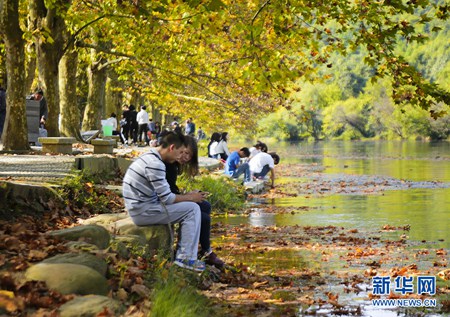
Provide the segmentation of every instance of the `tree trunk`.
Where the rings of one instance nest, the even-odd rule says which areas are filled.
[[[122,90],[117,75],[111,68],[108,72],[108,76],[106,88],[106,107],[105,116],[109,117],[110,114],[114,112],[117,116],[117,119],[120,120],[122,111]]]
[[[82,141],[80,130],[80,114],[77,102],[76,87],[77,82],[76,79],[78,60],[78,53],[76,49],[71,49],[66,52],[61,59],[59,65],[59,81],[60,103],[61,122],[60,131],[62,136],[71,137],[75,137],[77,140]]]
[[[26,78],[25,91],[28,95],[32,93],[32,87],[35,76],[37,64],[36,55],[36,49],[35,44],[31,42],[26,45],[26,52],[25,56],[26,60],[25,64],[26,74]],[[34,26],[32,19],[32,15],[28,15],[28,25],[27,27],[30,34],[34,31],[35,24]]]
[[[101,57],[99,62],[94,62],[87,68],[88,76],[88,82],[89,88],[87,105],[84,114],[82,129],[84,131],[101,129],[101,119],[104,114],[105,104],[105,91],[107,75],[106,68],[101,65],[107,61]],[[91,60],[96,61],[97,54],[93,49],[91,55]]]
[[[34,25],[36,31],[49,30],[51,39],[49,40],[49,35],[40,32],[36,32],[35,40],[37,53],[37,61],[39,73],[39,80],[42,86],[48,107],[48,118],[46,124],[49,136],[59,136],[59,119],[60,111],[59,102],[58,73],[58,65],[63,53],[64,42],[63,35],[66,29],[65,21],[62,16],[70,6],[70,1],[59,1],[50,8],[46,8],[43,0],[30,0],[30,19]]]
[[[19,11],[18,13],[19,0],[2,0],[1,13],[2,19],[0,23],[4,39],[6,54],[7,88],[7,112],[5,122],[4,132],[2,136],[4,150],[29,150],[25,102],[25,60],[23,34],[19,25]]]
[[[26,68],[25,66],[26,71],[25,90],[26,94],[31,94],[32,92],[32,87],[35,77],[36,65],[37,67],[36,58],[34,53],[35,49],[35,45],[28,45],[26,49],[27,54],[26,55]]]

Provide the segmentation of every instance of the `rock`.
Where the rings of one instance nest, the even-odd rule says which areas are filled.
[[[56,191],[49,187],[41,185],[40,186],[28,184],[22,184],[0,181],[0,218],[8,220],[13,218],[20,214],[28,214],[41,213],[48,209],[47,204],[50,200],[61,202],[61,197],[56,192]]]
[[[114,236],[113,240],[110,245],[113,251],[117,252],[121,257],[126,259],[130,257],[130,252],[134,251],[135,252],[141,250],[145,252],[147,247],[147,243],[145,237],[137,235],[118,235]]]
[[[101,226],[107,228],[110,224],[122,219],[127,218],[128,214],[125,212],[121,213],[103,214],[101,214],[96,216],[88,219],[81,220],[80,223],[84,225],[93,224]]]
[[[119,241],[125,244],[130,247],[134,247],[145,246],[147,243],[145,237],[144,237],[140,235],[118,235],[113,238],[114,241]]]
[[[98,246],[97,246],[93,244],[81,241],[70,241],[66,243],[66,245],[70,251],[75,252],[79,251],[88,252],[97,251],[99,250]]]
[[[105,260],[89,253],[82,252],[80,253],[73,253],[59,254],[50,258],[48,258],[40,263],[69,263],[87,266],[99,272],[102,276],[106,276],[108,266]]]
[[[100,248],[100,249],[104,249],[108,247],[110,239],[110,235],[108,231],[104,228],[100,226],[96,225],[85,225],[49,232],[48,234],[67,240],[74,241],[82,241],[94,244]]]
[[[112,241],[114,242],[110,244],[109,250],[117,254],[123,259],[129,259],[131,255],[130,247],[129,249],[127,246],[127,245],[119,241]]]
[[[106,309],[111,313],[107,316],[118,316],[124,313],[125,309],[123,305],[118,301],[105,296],[93,295],[88,295],[81,297],[77,297],[61,306],[59,309],[60,315],[62,317],[94,317]]]
[[[120,235],[136,235],[145,238],[147,247],[149,252],[155,253],[159,250],[167,251],[171,250],[172,241],[171,240],[171,235],[169,229],[167,225],[162,225],[140,226],[135,225],[129,217],[118,221],[112,224],[111,229],[115,232]]]
[[[63,294],[72,294],[87,295],[91,294],[102,295],[107,295],[109,290],[108,283],[105,277],[92,268],[83,265],[63,263],[39,263],[28,268],[25,274],[25,278],[29,281],[34,280],[41,281],[45,281],[48,287],[57,291]]]

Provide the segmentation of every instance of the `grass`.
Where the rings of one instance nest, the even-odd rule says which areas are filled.
[[[204,176],[197,177],[193,179],[184,177],[180,177],[178,183],[180,188],[185,190],[188,192],[194,190],[199,190],[211,193],[207,200],[211,203],[214,212],[222,212],[242,210],[245,202],[245,189],[240,185],[234,182],[228,177],[209,175],[202,175]]]
[[[155,284],[151,300],[152,304],[150,317],[166,317],[170,316],[183,317],[204,317],[211,316],[212,312],[206,297],[200,294],[198,290],[193,286],[195,282],[189,280],[194,279],[186,275],[198,275],[195,273],[191,273],[172,265],[170,269],[164,268],[159,272],[157,280]]]

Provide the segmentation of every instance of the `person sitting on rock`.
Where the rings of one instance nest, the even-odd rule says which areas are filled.
[[[178,175],[182,174],[188,177],[193,177],[198,174],[198,149],[197,142],[193,136],[185,136],[187,142],[187,146],[184,152],[175,163],[165,163],[166,167],[166,178],[170,186],[172,193],[180,194],[180,190],[176,184]],[[210,239],[211,223],[211,204],[206,200],[196,203],[199,205],[201,213],[200,245],[201,248],[199,256],[207,264],[212,265],[218,268],[223,268],[225,263],[212,251]],[[206,197],[209,193],[202,193]]]
[[[169,184],[166,179],[166,168],[164,163],[174,164],[186,150],[186,141],[183,135],[172,132],[168,132],[161,140],[160,146],[151,149],[146,153],[141,155],[130,165],[123,179],[123,196],[126,208],[133,222],[138,226],[180,223],[180,234],[177,246],[175,264],[181,267],[200,272],[205,269],[205,264],[197,259],[198,251],[198,243],[200,236],[201,212],[198,204],[206,199],[204,193],[196,192],[191,192],[184,194],[175,194],[171,192]]]

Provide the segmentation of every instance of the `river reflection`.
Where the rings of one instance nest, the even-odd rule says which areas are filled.
[[[384,225],[399,226],[410,225],[409,240],[431,244],[435,247],[450,248],[450,142],[433,143],[417,142],[394,142],[382,141],[360,142],[341,141],[337,142],[304,143],[294,144],[278,144],[268,148],[278,152],[282,159],[280,164],[315,164],[322,167],[321,172],[326,177],[337,175],[376,175],[416,182],[439,182],[443,188],[433,188],[433,183],[419,184],[414,189],[385,190],[377,194],[336,195],[304,195],[300,192],[297,197],[292,197],[263,201],[265,203],[288,207],[303,207],[291,214],[265,214],[255,208],[260,201],[250,205],[255,210],[247,217],[216,218],[216,221],[231,223],[249,223],[255,226],[275,225],[280,226],[296,225],[313,226],[326,226],[330,225],[369,231],[380,230]],[[283,179],[279,182],[292,182],[293,179]],[[302,178],[298,182],[304,182],[309,180]]]

